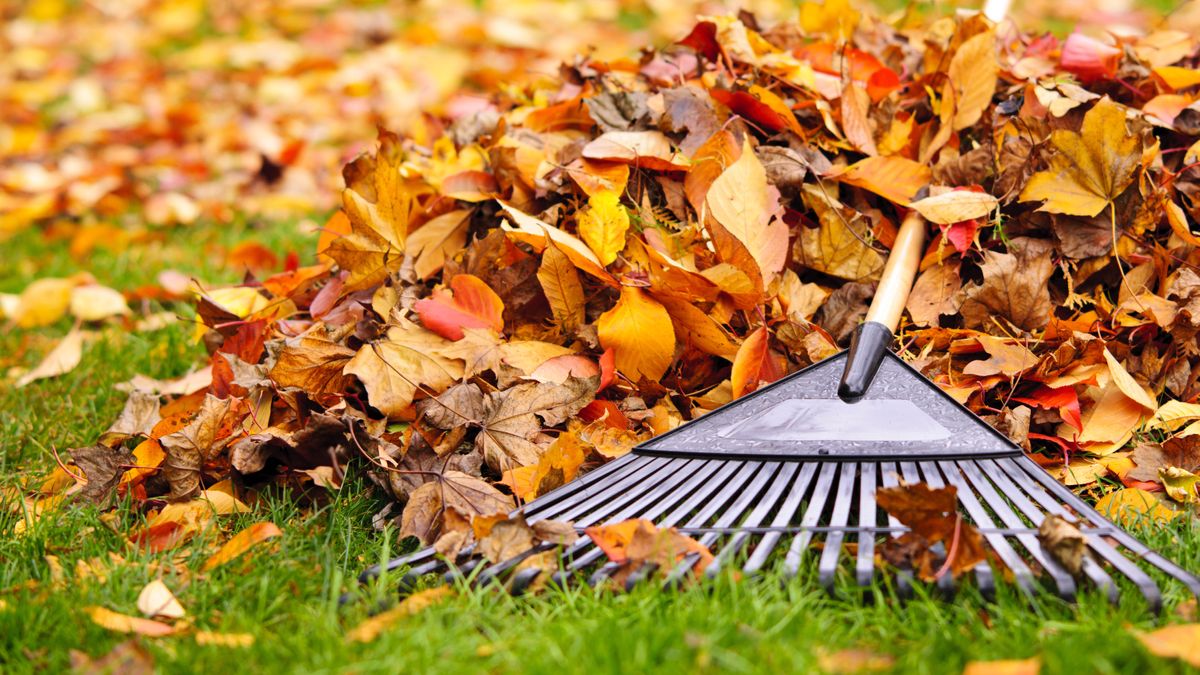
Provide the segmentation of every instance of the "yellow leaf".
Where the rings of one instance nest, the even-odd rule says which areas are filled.
[[[1111,492],[1100,499],[1096,505],[1096,510],[1110,520],[1124,527],[1128,527],[1139,524],[1145,525],[1167,522],[1176,517],[1178,513],[1166,507],[1151,493],[1145,490],[1134,488],[1129,488]]]
[[[897,155],[883,157],[869,157],[855,163],[838,173],[830,176],[836,180],[868,190],[900,205],[907,205],[911,199],[919,190],[930,182],[932,173],[928,166]]]
[[[759,267],[764,283],[768,283],[782,269],[787,257],[788,230],[786,224],[774,217],[778,207],[778,192],[768,186],[765,170],[747,139],[743,146],[741,156],[715,179],[706,194],[705,203],[713,219],[745,247]]]
[[[1200,403],[1187,403],[1176,400],[1172,400],[1165,403],[1157,410],[1148,424],[1149,429],[1164,429],[1170,431],[1174,431],[1191,421],[1200,419]]]
[[[1021,201],[1045,201],[1039,210],[1070,215],[1095,217],[1130,184],[1142,156],[1140,139],[1127,131],[1125,109],[1105,97],[1085,114],[1080,132],[1055,129],[1050,140],[1053,149],[1047,153],[1049,168],[1031,176],[1020,196]]]
[[[259,543],[275,537],[282,536],[282,531],[272,522],[260,522],[245,528],[222,546],[219,550],[204,563],[202,570],[208,571],[231,561],[242,555]]]
[[[149,637],[157,637],[169,635],[175,632],[175,628],[167,624],[157,621],[124,615],[102,607],[92,606],[84,609],[94,623],[109,630],[124,633],[132,633]]]
[[[859,22],[861,17],[860,13],[851,6],[849,0],[826,0],[822,3],[812,2],[804,2],[800,8],[800,24],[807,34],[823,33],[832,38],[845,39],[850,38]]]
[[[1195,503],[1200,501],[1196,488],[1198,482],[1200,484],[1200,477],[1188,471],[1178,467],[1167,467],[1159,470],[1159,477],[1168,496],[1175,501],[1183,503]]]
[[[1148,633],[1134,632],[1137,638],[1150,653],[1160,657],[1181,659],[1192,666],[1200,668],[1200,649],[1196,649],[1200,641],[1200,624],[1184,624],[1164,627]]]
[[[1040,656],[1027,659],[1018,659],[983,661],[971,661],[965,666],[962,675],[1036,675],[1040,672],[1041,662]]]
[[[37,380],[59,376],[72,370],[81,362],[84,334],[77,329],[72,329],[43,359],[34,369],[26,373],[16,381],[16,387],[23,387]]]
[[[1154,74],[1160,77],[1167,86],[1174,90],[1185,89],[1200,84],[1200,70],[1175,66],[1163,66],[1153,70]]]
[[[1106,348],[1103,354],[1109,367],[1109,371],[1113,381],[1120,390],[1128,397],[1149,410],[1157,410],[1158,406],[1154,397],[1141,385],[1137,383],[1134,379]]]
[[[471,210],[459,209],[441,215],[427,222],[409,236],[407,241],[408,253],[414,257],[414,270],[419,278],[427,279],[441,270],[447,257],[452,255],[462,249],[466,243],[467,232]]]
[[[604,191],[591,196],[589,200],[589,207],[577,215],[577,226],[580,235],[591,250],[595,252],[602,265],[610,265],[625,246],[625,236],[630,224],[628,214],[620,202],[620,197],[616,192]]]
[[[963,42],[955,53],[948,70],[949,81],[943,91],[943,106],[947,99],[953,99],[954,113],[952,128],[957,131],[975,124],[990,103],[995,91],[999,66],[996,56],[995,38],[991,30],[976,35]]]
[[[99,321],[113,316],[126,315],[130,312],[123,295],[114,289],[95,284],[77,286],[72,290],[70,298],[70,310],[71,314],[82,321]]]
[[[620,298],[615,306],[601,315],[597,323],[597,328],[600,342],[603,347],[613,349],[617,369],[634,381],[660,379],[673,360],[675,348],[675,335],[670,316],[664,307],[640,289],[626,286],[622,288]]]
[[[209,646],[217,646],[231,648],[246,648],[251,646],[255,643],[255,638],[253,634],[245,633],[222,633],[206,631],[196,631],[193,636],[197,644]]]
[[[455,591],[445,585],[413,593],[395,607],[365,620],[347,633],[346,640],[354,642],[371,642],[401,619],[421,612],[434,605],[442,602],[453,596]]]
[[[568,257],[576,267],[610,285],[616,285],[615,279],[605,270],[604,266],[588,246],[578,238],[517,209],[500,200],[500,207],[512,218],[513,226],[506,223],[501,224],[502,229],[510,234],[512,238],[529,244],[540,250],[546,246],[548,240],[554,242]]]
[[[343,206],[355,233],[360,234],[372,233],[388,243],[395,252],[404,252],[411,220],[420,207],[418,198],[431,192],[431,188],[409,168],[403,166],[399,138],[388,132],[380,132],[380,149],[373,155],[361,155],[342,170],[348,187],[343,191]]]
[[[929,221],[938,224],[951,224],[963,221],[985,217],[998,207],[998,200],[990,194],[965,190],[954,190],[912,202],[910,206]]]
[[[555,320],[564,331],[571,331],[586,321],[584,292],[577,270],[568,257],[554,244],[550,242],[545,249],[537,273],[537,277]]]
[[[9,313],[19,327],[26,328],[37,327],[53,324],[66,314],[69,308],[72,289],[77,285],[77,281],[70,279],[47,278],[37,280],[29,284],[21,293],[15,308]]]
[[[884,261],[882,254],[867,244],[865,238],[868,232],[868,226],[864,218],[821,190],[819,186],[807,184],[803,187],[805,203],[818,215],[819,228],[800,227],[796,248],[796,256],[799,262],[812,269],[852,281],[866,281],[876,279],[883,269]]]

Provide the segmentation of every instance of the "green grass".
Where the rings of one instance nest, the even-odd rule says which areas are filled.
[[[646,586],[626,595],[589,590],[554,591],[521,600],[490,591],[469,591],[398,623],[371,644],[347,643],[344,633],[393,595],[394,578],[358,590],[354,578],[360,570],[397,552],[394,532],[375,533],[370,518],[383,505],[360,476],[320,505],[275,493],[264,495],[253,513],[223,518],[180,550],[152,556],[127,544],[122,535],[144,517],[131,503],[118,504],[111,527],[97,507],[73,506],[43,517],[24,535],[13,534],[20,517],[15,503],[0,504],[0,673],[59,672],[67,668],[70,648],[98,657],[128,637],[94,626],[81,609],[94,604],[135,616],[138,591],[159,574],[178,595],[196,629],[255,635],[254,646],[244,649],[200,645],[189,635],[142,640],[164,673],[213,673],[234,666],[241,672],[652,672],[814,672],[819,652],[858,647],[895,656],[898,672],[958,673],[968,660],[1042,656],[1046,673],[1111,672],[1180,672],[1181,665],[1149,657],[1124,626],[1151,627],[1157,622],[1133,593],[1117,609],[1090,593],[1073,606],[1047,596],[1032,604],[1005,590],[997,603],[986,603],[969,588],[950,604],[923,597],[901,604],[881,585],[864,598],[844,587],[836,600],[817,588],[808,569],[790,583],[776,577],[741,581],[728,577],[674,594]],[[43,475],[53,466],[50,451],[88,444],[116,418],[125,397],[112,386],[138,373],[169,378],[191,369],[204,354],[185,323],[152,333],[131,333],[113,326],[87,347],[82,364],[69,374],[18,390],[0,384],[0,486]],[[31,279],[89,270],[102,282],[123,289],[150,282],[162,267],[174,267],[214,283],[236,280],[240,274],[222,267],[221,249],[250,237],[278,250],[312,251],[312,236],[300,235],[293,223],[266,226],[199,227],[177,230],[171,244],[97,253],[84,262],[70,259],[63,244],[30,231],[6,243],[7,254],[0,258],[0,292],[19,292]],[[227,534],[264,519],[281,525],[285,535],[242,559],[206,574],[196,571]],[[0,338],[5,367],[32,366],[70,323],[66,320],[46,330],[5,332]],[[1200,557],[1200,536],[1189,524],[1138,532],[1152,544],[1193,568]],[[124,558],[99,577],[76,577],[76,561],[107,558],[112,551]],[[56,556],[65,573],[55,582],[46,556]],[[1181,588],[1169,586],[1169,608],[1183,600]],[[358,601],[339,608],[338,596],[354,591]]]

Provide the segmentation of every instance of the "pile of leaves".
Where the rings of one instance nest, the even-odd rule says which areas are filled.
[[[174,382],[137,381],[121,419],[30,497],[37,513],[73,493],[100,503],[125,493],[147,509],[204,499],[207,487],[231,477],[241,489],[283,484],[312,494],[339,489],[349,468],[363,467],[396,503],[377,518],[445,551],[498,530],[490,519],[678,425],[838,351],[862,318],[902,217],[913,208],[927,219],[929,242],[899,335],[899,353],[951,395],[995,425],[1066,482],[1102,494],[1114,510],[1171,518],[1197,503],[1200,462],[1200,236],[1192,227],[1200,208],[1200,114],[1197,39],[1177,30],[1127,36],[1029,35],[974,14],[896,25],[831,1],[803,4],[799,21],[762,25],[751,15],[702,17],[685,39],[636,59],[574,58],[551,80],[491,91],[486,108],[430,117],[417,137],[380,132],[377,147],[344,167],[343,208],[324,225],[314,264],[199,294],[197,331],[210,353],[205,368]],[[595,536],[622,560],[654,536],[636,523]],[[181,528],[159,524],[131,536],[152,547],[175,545]],[[507,521],[503,530],[527,543],[568,533],[538,533],[522,522]]]

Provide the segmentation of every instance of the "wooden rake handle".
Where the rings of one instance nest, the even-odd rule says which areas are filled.
[[[865,320],[855,331],[838,391],[838,396],[846,402],[856,401],[866,393],[892,340],[912,288],[923,250],[925,235],[925,222],[917,212],[911,211],[903,221],[883,271]]]

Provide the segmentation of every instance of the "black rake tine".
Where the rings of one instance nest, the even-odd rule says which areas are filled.
[[[803,463],[799,473],[770,525],[774,527],[783,527],[788,525],[793,521],[814,477],[818,465],[814,463]],[[782,538],[782,532],[768,532],[760,540],[742,568],[745,573],[750,574],[757,573],[767,561],[771,553]]]
[[[913,594],[913,575],[911,570],[905,569],[897,569],[895,576],[898,594],[902,598],[910,598]],[[898,487],[900,477],[897,465],[893,462],[881,462],[880,467],[880,479],[884,488]],[[901,527],[901,522],[888,512],[887,517],[888,526],[892,528],[890,538],[897,538],[901,536],[897,528]]]
[[[829,525],[834,528],[844,528],[848,521],[855,485],[858,465],[854,462],[843,462],[837,483],[837,491]],[[833,595],[837,569],[845,534],[843,530],[833,530],[826,535],[823,548],[818,563],[818,581],[828,592]]]
[[[1078,517],[1071,516],[1064,507],[1055,503],[1039,488],[1024,481],[1025,485],[1021,485],[1021,481],[1011,481],[1003,466],[993,461],[982,463],[993,468],[988,475],[997,488],[1004,494],[1026,515],[1035,527],[1039,527],[1045,518],[1047,512],[1066,517],[1071,521],[1075,521]],[[1103,591],[1111,603],[1116,604],[1119,600],[1119,590],[1109,574],[1104,569],[1088,556],[1084,556],[1082,570],[1098,589]],[[1135,565],[1130,566],[1149,582],[1151,580]],[[1030,496],[1039,503],[1030,502]],[[1114,549],[1110,551],[1119,556]],[[1088,537],[1089,544],[1093,537]],[[1111,548],[1101,542],[1104,547]]]
[[[878,524],[878,516],[875,495],[878,479],[877,474],[878,464],[873,462],[864,462],[860,467],[858,524],[860,528],[857,539],[858,549],[856,560],[855,577],[857,585],[864,588],[870,586],[874,577],[875,568],[874,564],[875,528]]]
[[[919,465],[926,482],[931,488],[938,489],[944,488],[945,484],[936,465],[931,462],[922,462]],[[955,592],[955,587],[953,574],[949,571],[936,578],[936,585],[939,591],[948,598],[953,596]]]
[[[826,503],[837,467],[836,463],[826,463],[821,466],[819,477],[810,501],[801,521],[801,528],[811,528],[818,525]],[[792,578],[798,573],[808,547],[813,537],[813,531],[809,529],[803,529],[794,536],[784,559],[784,573],[787,578]]]
[[[1011,545],[1003,534],[985,531],[983,535],[999,558],[1013,573],[1018,586],[1029,598],[1033,598],[1037,590],[1034,573]],[[951,462],[944,473],[946,480],[957,488],[957,496],[977,526],[982,528],[995,529],[995,524],[986,510],[980,503],[955,465]]]
[[[777,502],[785,493],[799,467],[797,463],[787,462],[781,466],[778,474],[770,484],[759,503],[742,524],[745,527],[758,527],[775,507]],[[723,567],[732,560],[743,547],[750,537],[750,533],[742,531],[733,535],[730,540],[710,564],[706,572],[711,577],[716,576]]]
[[[1027,526],[1012,509],[1004,498],[998,493],[973,461],[956,462],[969,481],[1007,527],[1016,529],[1027,530]],[[1076,594],[1076,584],[1074,579],[1066,569],[1044,551],[1035,533],[1019,533],[1014,536],[1050,576],[1056,587],[1059,595],[1065,600],[1073,602]]]

